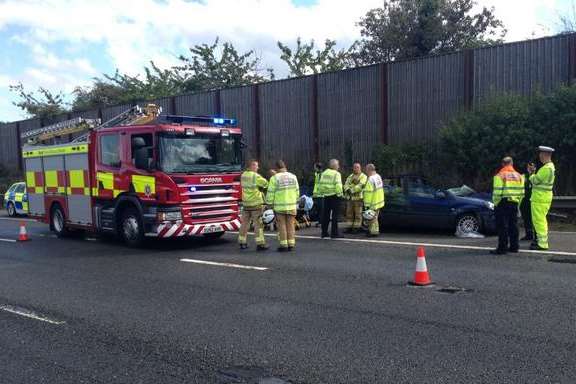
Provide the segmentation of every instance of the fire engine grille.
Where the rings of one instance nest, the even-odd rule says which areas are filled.
[[[238,193],[234,184],[200,185],[179,184],[180,193],[183,203],[183,214],[185,219],[189,219],[196,223],[222,222],[234,220],[238,213]]]

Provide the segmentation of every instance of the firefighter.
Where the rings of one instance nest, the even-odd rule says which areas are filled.
[[[295,247],[295,219],[297,211],[297,205],[299,197],[299,186],[297,178],[294,174],[288,172],[285,163],[280,159],[276,164],[277,173],[270,179],[266,196],[266,204],[273,209],[276,217],[276,223],[278,230],[279,252],[292,251]]]
[[[379,235],[379,224],[378,220],[380,211],[385,205],[385,197],[382,178],[376,171],[374,164],[368,164],[366,167],[366,174],[369,176],[363,192],[364,211],[363,215],[368,225],[368,237],[375,237]]]
[[[262,218],[264,200],[262,194],[268,185],[268,181],[257,173],[259,168],[259,163],[255,160],[249,160],[247,164],[247,168],[241,176],[242,200],[243,205],[242,220],[238,238],[240,249],[247,249],[247,233],[251,223],[253,223],[256,242],[258,251],[264,251],[268,249],[265,239]]]
[[[320,226],[321,223],[322,205],[323,200],[319,193],[319,185],[320,177],[323,171],[324,165],[320,162],[314,163],[314,175],[313,198],[314,203],[313,210],[310,216],[312,220],[317,221],[316,227]]]
[[[340,201],[343,195],[342,177],[338,170],[339,170],[339,161],[333,158],[329,163],[329,167],[320,175],[318,193],[321,197],[322,195],[323,207],[321,217],[321,223],[322,231],[321,238],[329,237],[328,228],[329,224],[331,228],[330,237],[333,238],[339,238],[340,236],[338,232],[338,219],[340,207]]]
[[[362,223],[363,201],[363,191],[368,178],[362,171],[362,167],[360,163],[354,163],[353,168],[353,173],[347,178],[343,188],[344,194],[347,200],[346,212],[347,220],[351,221],[351,227],[345,232],[350,233],[359,233]]]
[[[520,205],[520,210],[525,231],[525,235],[520,241],[530,241],[534,240],[534,233],[531,215],[531,204],[530,200],[532,191],[532,185],[529,179],[531,174],[530,170],[535,169],[535,165],[533,162],[529,162],[526,167],[526,171],[524,174],[525,187],[524,192],[524,197]]]
[[[493,177],[493,201],[495,208],[496,223],[498,234],[498,247],[494,250],[489,251],[492,254],[505,254],[509,252],[517,253],[519,249],[519,239],[517,218],[518,216],[518,208],[522,201],[524,196],[524,177],[516,171],[513,165],[513,159],[510,157],[504,157],[501,163],[501,168],[497,174]]]
[[[553,190],[555,178],[555,168],[552,159],[553,148],[545,146],[538,147],[539,154],[539,158],[543,166],[536,172],[534,167],[530,168],[531,175],[529,179],[532,185],[531,206],[532,221],[536,237],[530,248],[534,250],[549,250],[547,215],[552,203],[553,195]]]

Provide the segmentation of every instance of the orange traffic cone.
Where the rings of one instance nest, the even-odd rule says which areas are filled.
[[[24,222],[20,222],[20,227],[18,241],[22,241],[21,242],[30,240],[29,239]]]
[[[421,286],[425,286],[433,284],[430,278],[427,268],[425,256],[425,252],[424,247],[419,247],[417,251],[417,260],[416,269],[414,277],[413,285]]]

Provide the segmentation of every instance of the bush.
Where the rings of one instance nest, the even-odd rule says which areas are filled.
[[[536,160],[537,156],[535,148],[539,145],[553,146],[557,151],[554,158],[557,170],[556,192],[562,194],[576,194],[576,171],[573,167],[576,163],[576,86],[560,88],[549,95],[536,94],[531,96],[509,95],[501,95],[488,100],[474,110],[462,114],[451,121],[440,132],[440,148],[450,169],[464,182],[477,188],[486,190],[490,188],[492,177],[498,168],[502,157],[508,155],[513,157],[518,170],[523,172],[526,162]]]

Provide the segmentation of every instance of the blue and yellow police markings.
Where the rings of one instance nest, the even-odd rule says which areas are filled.
[[[10,216],[15,216],[19,214],[28,214],[28,196],[25,183],[21,182],[12,185],[4,195],[4,206]]]

